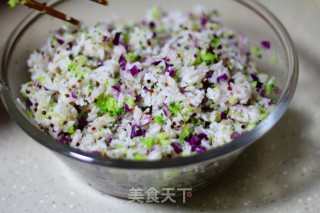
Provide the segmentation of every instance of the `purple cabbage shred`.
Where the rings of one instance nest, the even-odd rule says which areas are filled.
[[[142,96],[139,94],[140,95],[135,95],[135,100],[133,101],[137,102],[140,102],[142,100]]]
[[[261,47],[264,49],[270,49],[271,47],[271,45],[269,41],[261,41]]]
[[[200,134],[196,134],[192,136],[187,137],[186,136],[185,141],[190,142],[188,143],[192,146],[198,146],[200,145],[202,140],[205,139],[207,140],[208,138],[206,134],[202,133]]]
[[[196,134],[192,136],[186,137],[185,140],[186,141],[191,145],[191,148],[193,152],[201,153],[202,152],[206,151],[206,149],[205,148],[201,146],[201,142],[203,139],[208,140],[208,136],[206,134],[202,133],[198,134]]]
[[[30,107],[34,105],[33,104],[30,100],[31,99],[26,99],[25,104],[27,109],[28,109],[32,108]]]
[[[115,45],[119,45],[120,40],[120,36],[121,34],[122,33],[118,32],[114,34],[116,35],[115,36],[113,40],[113,44]]]
[[[73,90],[72,89],[71,94],[72,98],[77,99],[78,98],[77,94],[77,91]]]
[[[57,39],[57,41],[59,45],[63,45],[65,42],[65,41],[61,39]]]
[[[227,114],[225,112],[221,112],[220,115],[221,120],[223,120],[227,119]]]
[[[209,70],[206,74],[206,76],[205,77],[209,79],[210,78],[213,76],[214,71],[213,70]]]
[[[175,72],[176,72],[174,68],[170,69],[168,69],[167,72],[168,72],[170,77],[173,78],[174,78],[175,74]]]
[[[168,117],[169,113],[169,110],[167,105],[164,105],[163,110],[166,117]]]
[[[121,89],[120,85],[113,85],[112,88],[118,92],[121,93]]]
[[[265,98],[266,96],[266,94],[265,89],[261,89],[260,93],[261,97]]]
[[[102,42],[103,41],[104,42],[108,42],[109,40],[108,36],[103,36]]]
[[[67,50],[70,51],[72,50],[73,46],[74,45],[70,42],[69,44],[68,42]]]
[[[228,78],[227,74],[224,74],[222,75],[217,78],[217,82],[220,83],[222,81],[227,81],[228,79]]]
[[[120,67],[123,71],[124,69],[125,71],[127,62],[124,56],[122,55],[121,55],[118,62],[119,62]]]
[[[192,151],[193,151],[199,154],[200,153],[202,153],[206,151],[206,148],[202,146],[197,146],[199,147],[192,147]]]
[[[69,135],[65,135],[67,136],[64,136],[60,139],[62,143],[66,144],[71,142],[72,141],[72,137]]]
[[[263,83],[262,83],[258,81],[256,87],[257,89],[261,89],[263,87]]]
[[[257,81],[258,83],[259,79],[255,74],[252,73],[250,74],[253,81]]]
[[[182,148],[180,144],[178,143],[172,143],[171,145],[173,148],[176,154],[181,154],[182,152]]]
[[[160,61],[156,61],[152,63],[153,66],[157,66],[162,62]]]
[[[125,112],[131,112],[131,110],[127,104],[125,104],[124,109]]]
[[[104,62],[102,61],[100,61],[97,66],[100,67],[104,65]]]
[[[151,92],[149,91],[151,90],[147,88],[149,87],[144,86],[143,89],[143,90]]]
[[[135,64],[130,70],[131,75],[134,77],[139,73],[139,70]]]
[[[208,22],[209,21],[206,17],[202,17],[200,20],[201,26],[205,26]]]
[[[140,127],[142,126],[134,125],[132,127],[131,134],[131,138],[139,137],[144,135],[145,133],[145,131]]]
[[[235,82],[233,78],[230,78],[228,82],[228,84],[234,83]]]

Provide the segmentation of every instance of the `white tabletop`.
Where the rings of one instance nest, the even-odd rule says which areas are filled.
[[[247,150],[222,178],[216,185],[211,185],[193,194],[186,204],[162,204],[152,205],[131,203],[99,192],[93,189],[73,175],[65,165],[50,151],[29,138],[6,114],[4,108],[0,103],[0,212],[133,212],[206,212],[267,212],[320,212],[320,103],[320,59],[320,0],[259,0],[265,5],[282,21],[292,36],[299,54],[300,66],[300,76],[298,88],[289,110],[277,125],[266,135]],[[3,3],[0,3],[0,45],[6,39],[7,35],[28,10],[24,8],[19,8],[13,12],[8,10]]]

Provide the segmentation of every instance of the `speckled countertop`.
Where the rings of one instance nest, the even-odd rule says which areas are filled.
[[[112,212],[213,212],[297,212],[320,212],[320,93],[320,59],[320,44],[319,40],[320,30],[320,0],[259,0],[265,5],[282,21],[292,36],[297,48],[300,62],[300,77],[297,92],[288,111],[278,124],[266,135],[248,149],[228,171],[216,185],[211,185],[193,194],[186,204],[181,203],[149,205],[132,203],[103,194],[91,188],[85,183],[77,179],[60,160],[48,150],[32,140],[10,120],[0,103],[0,212]],[[4,42],[8,34],[28,10],[23,8],[18,9],[15,13],[8,12],[3,3],[0,3],[0,45]]]

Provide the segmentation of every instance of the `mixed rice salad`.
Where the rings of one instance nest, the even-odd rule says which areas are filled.
[[[256,55],[260,57],[258,47],[253,53],[247,50],[247,39],[242,35],[238,35],[222,25],[217,12],[203,9],[188,13],[166,13],[154,7],[149,11],[145,20],[133,23],[127,23],[120,21],[99,23],[90,28],[83,26],[76,29],[70,26],[65,26],[53,33],[42,48],[33,52],[28,61],[28,65],[32,80],[21,86],[21,92],[26,99],[27,115],[34,118],[42,130],[64,143],[78,149],[111,158],[142,160],[155,160],[180,156],[187,156],[203,152],[228,143],[251,130],[275,108],[275,101],[270,98],[270,94],[275,92],[275,78],[258,71],[252,59]],[[271,44],[267,41],[262,41],[260,49],[269,49]]]

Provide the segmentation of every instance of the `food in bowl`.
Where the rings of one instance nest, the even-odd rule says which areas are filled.
[[[263,41],[260,47],[254,47],[249,54],[246,38],[223,26],[217,12],[213,10],[198,9],[191,13],[167,13],[155,8],[149,11],[145,20],[133,23],[114,21],[99,23],[92,27],[75,28],[70,26],[65,26],[54,32],[43,47],[34,51],[27,62],[32,80],[21,86],[21,92],[26,98],[27,115],[33,118],[42,130],[64,143],[87,152],[93,152],[109,158],[141,160],[156,160],[181,156],[187,156],[203,152],[225,144],[250,131],[274,109],[276,101],[269,96],[276,90],[274,77],[258,71],[252,57],[260,57],[261,49],[270,49],[269,41]]]

